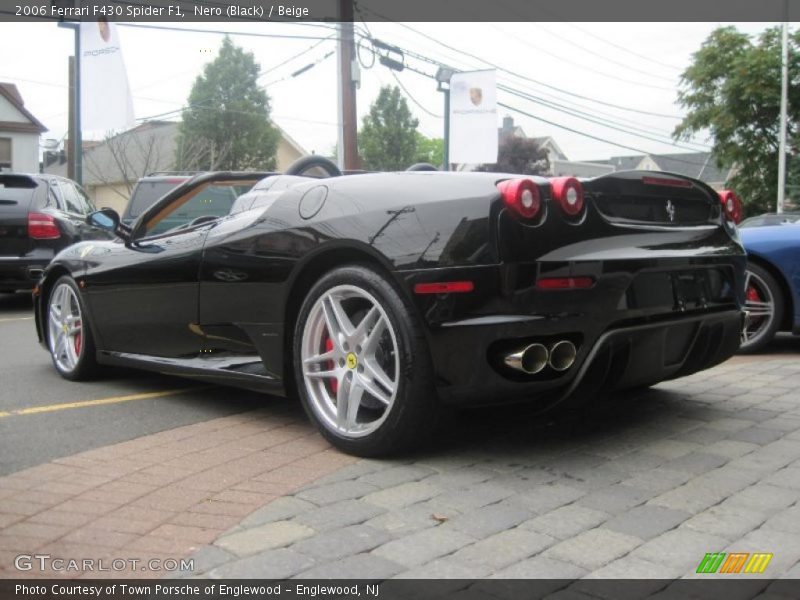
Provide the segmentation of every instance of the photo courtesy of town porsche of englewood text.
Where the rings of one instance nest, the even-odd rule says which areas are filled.
[[[800,561],[800,7],[787,0],[747,3],[678,1],[659,6],[622,0],[459,1],[315,0],[290,4],[251,0],[0,0],[0,457],[0,599],[347,598],[798,598]]]

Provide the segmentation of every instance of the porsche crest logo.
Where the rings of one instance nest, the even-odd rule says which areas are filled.
[[[471,102],[476,106],[480,106],[483,99],[483,95],[482,88],[478,87],[473,87],[469,89],[469,94]]]

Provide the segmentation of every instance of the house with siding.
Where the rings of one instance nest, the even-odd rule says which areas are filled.
[[[39,143],[40,135],[48,129],[29,111],[25,108],[23,99],[15,84],[0,82],[0,171],[30,172],[35,173],[39,171]]]

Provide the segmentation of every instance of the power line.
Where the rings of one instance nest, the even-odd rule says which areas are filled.
[[[508,75],[522,79],[558,92],[564,94],[606,106],[626,111],[652,116],[681,120],[682,116],[661,113],[633,108],[599,100],[561,88],[540,81],[504,68],[483,58],[449,45],[434,37],[427,36],[404,23],[395,22],[378,13],[371,9],[365,8],[363,9],[369,13],[388,22],[393,23],[452,51],[463,55],[478,61]],[[406,54],[413,55],[411,51],[403,50]],[[435,62],[430,59],[426,59],[431,62]]]
[[[599,119],[581,111],[576,111],[544,100],[503,85],[498,85],[498,89],[519,97],[552,109],[598,125],[611,129],[636,137],[692,151],[698,151],[700,149],[682,145],[671,139],[667,140],[652,136],[657,135],[649,131],[639,129],[640,134],[633,130],[621,127],[608,120]],[[702,151],[710,150],[709,146],[703,146]],[[693,144],[699,147],[700,144]]]
[[[499,85],[498,89],[505,91],[523,99],[536,103],[551,109],[631,136],[666,145],[695,152],[710,150],[708,146],[690,142],[693,146],[702,146],[702,149],[680,144],[671,138],[652,131],[636,127],[632,130],[608,119],[602,119],[588,113],[566,107],[564,105],[545,100],[539,97],[528,94],[508,86]],[[423,55],[409,51],[408,55],[432,64],[439,64],[435,60]],[[405,49],[395,45],[394,47],[405,53]],[[408,65],[404,63],[404,68],[414,70]],[[426,76],[431,77],[428,73],[417,71]]]
[[[660,66],[680,71],[682,69],[674,65],[668,64],[644,55],[617,44],[609,40],[607,40],[571,22],[567,22],[566,24],[599,41],[639,58],[653,63]]]
[[[118,26],[124,27],[146,29],[173,31],[188,33],[196,33],[254,37],[278,39],[319,40],[340,39],[335,36],[320,36],[300,35],[278,34],[271,34],[248,32],[234,31],[212,30],[192,28],[186,28],[157,25],[150,25],[127,23],[117,23]]]
[[[662,62],[605,39],[585,29],[578,26],[574,23],[568,22],[563,19],[563,16],[543,5],[538,5],[537,9],[550,15],[552,18],[546,20],[556,22],[563,22],[589,36],[594,38],[615,48],[640,59],[648,61],[661,66],[680,71],[681,69],[673,65]],[[503,0],[496,0],[502,5],[511,13],[519,17],[522,17],[522,21],[529,21],[529,15],[525,15],[508,4]],[[570,44],[574,44],[574,40],[570,40]]]
[[[394,70],[390,70],[393,77],[398,85],[409,99],[418,107],[430,116],[438,119],[442,119],[444,115],[438,115],[429,110],[420,103],[407,89],[400,80]]]
[[[512,33],[494,26],[498,31],[543,54],[550,56],[555,59],[600,76],[619,81],[629,84],[644,87],[665,91],[673,91],[674,87],[669,88],[641,81],[635,81],[597,69],[570,59],[560,54],[548,50],[532,43]],[[608,57],[602,56],[592,52],[571,41],[570,46],[586,51],[596,57],[607,61],[640,74],[666,81],[674,85],[675,82],[666,78],[660,77],[647,72],[614,60]],[[542,30],[551,35],[548,31],[542,28]]]
[[[569,127],[522,110],[504,103],[498,102],[497,105],[518,113],[567,131],[592,139],[625,149],[631,150],[644,155],[653,154],[639,148],[616,142]],[[621,128],[613,127],[584,117],[585,120],[591,120],[598,124],[618,130],[626,134],[644,138],[656,142],[694,151],[697,152],[698,150],[678,145],[674,141],[667,142],[654,138],[648,136],[644,136]],[[505,86],[497,86],[502,90],[529,101],[536,101],[531,96]],[[412,68],[408,65],[404,65],[406,69],[412,70],[434,80],[433,75]],[[675,158],[676,161],[688,164],[695,165],[694,161],[689,161]],[[552,105],[550,107],[575,116],[575,114]],[[432,59],[425,57],[426,61],[436,64]]]
[[[575,134],[625,149],[633,151],[639,154],[645,155],[656,154],[628,145],[622,144],[581,131],[566,126],[543,118],[532,114],[528,112],[506,104],[498,102],[498,105],[523,115]],[[683,163],[698,166],[695,162],[672,157],[672,160]]]

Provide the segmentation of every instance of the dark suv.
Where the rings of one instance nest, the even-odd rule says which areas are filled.
[[[110,239],[107,232],[91,227],[87,224],[85,218],[95,207],[82,188],[74,181],[53,175],[41,174],[0,173],[0,292],[10,292],[33,289],[43,270],[59,250],[78,241],[96,239]]]

